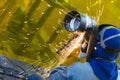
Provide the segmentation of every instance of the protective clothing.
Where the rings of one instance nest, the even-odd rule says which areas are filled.
[[[61,66],[52,70],[49,77],[50,80],[120,80],[120,71],[118,71],[118,68],[116,62],[114,61],[118,58],[119,54],[118,52],[120,48],[120,30],[116,28],[113,26],[103,26],[99,28],[98,32],[97,43],[93,48],[90,55],[89,56],[87,62],[83,63],[78,62],[73,64],[72,65],[67,67],[65,66]],[[106,47],[110,48],[114,50],[114,49],[118,49],[114,51],[111,52],[116,52],[111,54],[112,53],[108,51],[107,52]]]
[[[40,75],[36,74],[32,74],[30,75],[29,75],[27,80],[43,80],[43,79]]]
[[[72,65],[67,67],[65,66],[61,66],[56,68],[51,71],[49,78],[49,80],[99,80],[94,74],[94,73],[89,63],[87,62],[83,63],[77,62],[73,64]]]
[[[114,61],[118,58],[119,54],[118,52],[113,53],[113,50],[111,54],[111,52],[106,50],[106,47],[110,48],[114,50],[114,49],[118,49],[119,51],[120,47],[120,30],[112,26],[103,26],[99,28],[98,33],[98,39],[97,43],[93,49],[88,59],[88,61],[92,67],[93,70],[96,76],[101,80],[117,80],[118,74],[118,68],[116,62]]]
[[[48,80],[103,80],[101,79],[100,79],[95,75],[93,70],[90,64],[87,62],[83,63],[77,62],[73,64],[72,65],[67,67],[65,66],[61,66],[53,69],[51,72]],[[120,80],[120,70],[118,71],[119,73],[118,74],[118,78],[114,80]],[[99,74],[101,74],[100,71]],[[109,78],[108,80],[110,80]]]

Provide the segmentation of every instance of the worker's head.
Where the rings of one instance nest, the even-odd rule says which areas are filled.
[[[95,47],[94,48],[96,49],[93,49],[93,53],[92,53],[94,57],[100,57],[105,58],[109,60],[114,60],[118,57],[120,50],[120,30],[117,28],[111,25],[101,25],[100,27],[99,25],[98,32],[98,40]]]

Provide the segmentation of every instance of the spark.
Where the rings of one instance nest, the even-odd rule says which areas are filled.
[[[66,46],[61,52],[63,52],[61,54],[61,58],[60,63],[64,61],[67,57],[68,56],[69,56],[72,51],[77,48],[81,46],[81,41],[83,40],[84,32],[80,33],[79,34],[79,35],[70,42],[68,46],[67,44],[67,48]]]
[[[28,21],[24,21],[25,24],[29,22]]]
[[[83,37],[84,34],[80,34],[82,35],[79,35],[76,39],[72,41],[71,45],[67,51],[69,53],[70,53],[76,48],[80,46],[80,42],[82,41]]]

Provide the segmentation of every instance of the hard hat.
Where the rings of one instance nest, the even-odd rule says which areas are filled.
[[[107,51],[112,53],[119,52],[120,50],[120,30],[114,26],[111,25],[105,26],[102,25],[102,28],[100,25],[99,29],[99,33],[98,31],[99,38],[98,36],[99,40],[98,44],[100,44],[102,48],[106,49]]]

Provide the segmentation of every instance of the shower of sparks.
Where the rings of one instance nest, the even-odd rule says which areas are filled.
[[[102,4],[101,0],[99,0],[97,1],[98,5],[98,11],[96,13],[96,18],[95,16],[97,24],[99,24],[100,17],[102,16],[104,10],[104,6]]]
[[[69,43],[69,45],[62,50],[61,57],[62,57],[60,61],[60,63],[64,61],[67,57],[68,56],[69,56],[72,51],[76,48],[80,47],[81,43],[82,39],[83,40],[84,33],[85,32],[81,33]]]
[[[81,42],[83,38],[83,35],[85,34],[80,34],[78,37],[71,42],[71,45],[67,51],[68,53],[72,52],[75,48],[79,47]]]

